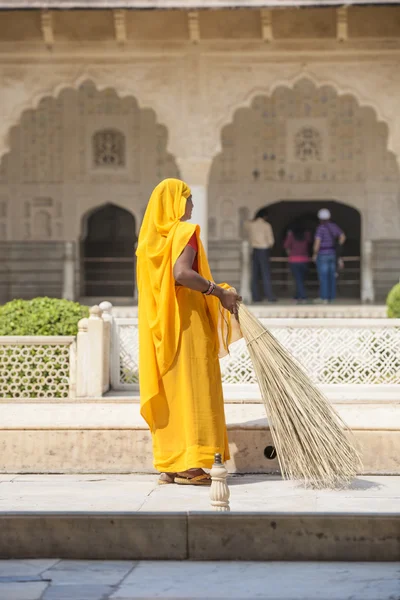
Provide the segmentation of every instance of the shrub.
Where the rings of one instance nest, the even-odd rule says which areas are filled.
[[[387,307],[387,314],[389,318],[400,318],[400,283],[397,283],[392,289],[389,293],[386,301]]]
[[[89,316],[89,308],[78,303],[56,298],[39,297],[31,300],[22,300],[16,299],[0,307],[0,336],[14,335],[17,336],[29,336],[76,335],[78,322],[81,318]]]

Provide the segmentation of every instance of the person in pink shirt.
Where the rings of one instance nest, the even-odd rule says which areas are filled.
[[[295,281],[296,291],[294,299],[299,303],[306,301],[307,297],[305,286],[305,279],[307,274],[309,261],[310,261],[309,254],[310,245],[312,240],[309,232],[299,225],[295,225],[292,229],[288,231],[284,244],[284,247],[288,255],[288,261]]]

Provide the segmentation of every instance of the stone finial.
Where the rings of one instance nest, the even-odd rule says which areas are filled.
[[[226,512],[230,511],[229,501],[230,493],[227,481],[228,472],[224,464],[223,465],[221,454],[217,453],[214,459],[215,460],[210,473],[212,481],[210,491],[211,506],[217,511]]]
[[[111,321],[112,319],[112,307],[113,309],[112,303],[111,303],[107,301],[104,301],[100,303],[99,308],[101,309],[102,313],[102,317],[104,321]]]
[[[100,307],[97,305],[95,305],[91,307],[89,311],[90,313],[90,319],[101,319],[102,315],[102,311]]]
[[[88,318],[82,318],[78,323],[78,332],[81,333],[86,333],[88,330]]]

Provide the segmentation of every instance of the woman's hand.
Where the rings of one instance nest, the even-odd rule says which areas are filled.
[[[221,303],[224,308],[230,312],[235,315],[236,319],[238,319],[238,304],[242,299],[242,297],[236,293],[236,291],[232,289],[223,289],[219,297]]]

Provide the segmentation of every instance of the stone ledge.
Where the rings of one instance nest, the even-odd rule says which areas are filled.
[[[140,415],[140,408],[137,402],[115,399],[115,401],[104,402],[96,404],[92,402],[65,402],[61,401],[34,403],[0,403],[0,430],[59,430],[112,430],[116,429],[127,430],[140,430],[147,431],[148,427]],[[400,431],[400,400],[390,402],[379,402],[373,401],[362,403],[350,402],[332,404],[352,430],[381,430]],[[263,404],[256,402],[225,404],[226,421],[228,429],[239,429],[264,430],[268,428],[268,423]]]
[[[45,429],[4,430],[0,431],[0,446],[2,453],[0,473],[63,473],[67,474],[82,473],[145,473],[154,472],[151,439],[150,432],[144,429]],[[228,432],[229,436],[231,459],[226,463],[230,473],[279,473],[279,465],[277,459],[269,460],[264,455],[265,448],[274,444],[269,428],[245,428],[231,427]],[[400,474],[400,431],[386,431],[360,430],[353,432],[362,456],[364,468],[363,473],[386,474]]]
[[[145,559],[206,560],[275,560],[396,561],[400,554],[400,514],[340,514],[330,513],[322,515],[296,513],[291,515],[279,513],[217,513],[144,513],[140,514],[111,512],[107,513],[3,513],[0,517],[0,558],[33,558],[106,559],[120,559],[141,560]]]

